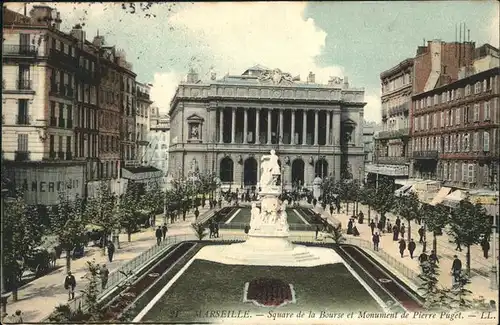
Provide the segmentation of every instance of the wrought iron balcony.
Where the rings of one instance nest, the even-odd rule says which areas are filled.
[[[25,115],[16,115],[16,124],[19,125],[30,125],[31,123],[31,116]]]
[[[26,161],[30,160],[30,152],[28,151],[15,151],[15,161]]]
[[[390,139],[397,138],[408,137],[409,135],[409,128],[405,128],[401,129],[388,131],[383,131],[379,132],[376,138],[379,139]]]
[[[437,150],[428,150],[424,151],[413,151],[413,158],[419,160],[437,160],[439,156],[439,154]]]
[[[388,111],[388,115],[390,116],[401,113],[408,112],[409,112],[409,103],[404,103],[404,104],[389,108]]]
[[[33,45],[12,45],[4,44],[3,47],[3,55],[6,56],[19,56],[30,57],[34,57],[37,55],[37,51],[35,46]]]
[[[138,91],[137,93],[137,97],[142,99],[149,100],[150,100],[150,96],[149,94],[144,92]]]
[[[78,65],[78,59],[74,57],[59,50],[53,49],[51,49],[50,52],[49,59],[50,59],[55,62],[66,65],[71,68],[76,69]]]
[[[18,80],[17,85],[19,90],[32,90],[32,80]]]

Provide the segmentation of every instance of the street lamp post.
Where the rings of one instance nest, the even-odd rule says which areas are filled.
[[[490,288],[494,290],[498,290],[498,282],[497,265],[498,261],[497,252],[497,223],[498,213],[496,213],[493,218],[492,235],[492,258],[493,262],[490,273]],[[498,211],[498,207],[496,204],[498,199],[494,198],[495,206]]]

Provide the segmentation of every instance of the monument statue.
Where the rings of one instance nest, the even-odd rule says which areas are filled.
[[[271,150],[270,155],[263,156],[261,159],[261,171],[260,186],[262,187],[266,186],[279,185],[278,182],[281,175],[280,167],[278,161],[278,157],[275,153],[275,150]]]
[[[251,229],[255,229],[262,221],[260,209],[257,206],[255,202],[253,202],[252,205],[251,214],[250,227]]]

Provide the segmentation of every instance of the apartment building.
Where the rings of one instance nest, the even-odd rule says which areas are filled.
[[[474,57],[475,43],[471,42],[444,42],[440,40],[432,40],[423,45],[418,47],[415,57],[406,59],[402,61],[392,68],[381,73],[382,130],[375,136],[375,145],[374,164],[368,168],[368,176],[374,179],[381,175],[404,183],[410,177],[413,166],[410,162],[412,149],[410,138],[411,128],[413,124],[412,109],[412,96],[423,92],[427,92],[433,89],[457,80],[460,68],[471,64]]]
[[[415,95],[412,99],[414,109],[413,113],[412,144],[413,149],[412,160],[412,177],[439,180],[447,187],[462,189],[495,189],[498,182],[498,165],[499,151],[498,147],[499,131],[499,69],[498,50],[487,44],[475,50],[476,61],[472,64],[462,68],[459,73],[459,80],[443,86]]]
[[[152,103],[150,96],[151,85],[142,83],[136,82],[136,106],[135,110],[136,132],[136,137],[137,159],[141,165],[150,165],[150,163],[147,159],[147,152],[149,141],[148,137],[149,133],[149,128],[150,106]]]
[[[168,151],[170,140],[170,120],[168,115],[160,113],[159,108],[155,106],[150,106],[150,123],[148,137],[149,143],[146,155],[146,159],[149,165],[157,168],[163,172],[164,177],[166,177],[168,173]]]

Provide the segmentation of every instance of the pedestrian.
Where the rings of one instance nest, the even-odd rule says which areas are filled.
[[[168,230],[167,224],[165,222],[162,227],[162,237],[163,241],[165,241]]]
[[[389,218],[388,220],[387,218],[386,229],[387,233],[392,233],[392,225]]]
[[[108,252],[108,258],[109,262],[112,262],[113,256],[115,251],[115,247],[112,241],[109,241],[108,244],[107,248]]]
[[[251,227],[247,224],[244,228],[245,235],[246,233],[248,235],[250,228]]]
[[[358,222],[359,224],[363,224],[364,222],[364,214],[361,210],[358,214]]]
[[[434,250],[431,250],[431,252],[429,256],[429,261],[434,264],[439,264],[439,260]]]
[[[396,219],[395,224],[397,227],[399,231],[401,225],[401,221],[399,217],[399,215]]]
[[[11,317],[11,319],[9,323],[16,323],[20,324],[23,323],[22,314],[21,310],[16,310],[15,314]]]
[[[408,245],[408,249],[410,254],[411,259],[413,259],[413,254],[416,248],[416,244],[413,239],[410,239],[410,241]]]
[[[195,218],[195,220],[197,220],[200,213],[197,207],[194,212]]]
[[[347,232],[345,232],[349,235],[352,234],[353,223],[354,222],[350,219],[348,223],[347,230]]]
[[[214,230],[215,232],[214,236],[217,238],[219,238],[219,225],[220,224],[216,223],[215,224]]]
[[[160,226],[159,225],[155,232],[155,234],[157,241],[157,242],[158,247],[161,243],[162,237],[162,230]]]
[[[399,251],[402,259],[404,256],[404,252],[406,249],[406,243],[404,239],[401,239],[399,242]]]
[[[379,229],[379,234],[382,234],[384,230],[384,224],[382,219],[380,220],[379,221],[377,225],[378,231]]]
[[[356,236],[360,236],[360,234],[355,224],[353,227],[353,236],[358,237]]]
[[[462,269],[462,263],[460,259],[459,259],[457,255],[453,255],[454,259],[452,265],[451,271],[454,279],[454,283],[452,284],[458,284],[459,280],[460,282],[460,277]]]
[[[318,238],[318,234],[320,230],[318,225],[316,228],[315,235],[316,240]]]
[[[101,280],[101,287],[103,291],[106,287],[108,281],[109,275],[109,269],[107,269],[106,264],[103,264],[101,267],[99,272]]]
[[[370,224],[369,224],[371,231],[372,237],[374,234],[374,230],[376,226],[375,222],[373,221],[375,220],[371,220]]]
[[[379,250],[379,247],[380,237],[378,233],[375,233],[372,238],[373,243],[374,247],[374,250],[377,251]]]
[[[71,271],[68,271],[67,275],[64,282],[64,287],[67,291],[68,289],[68,301],[74,299],[75,295],[76,280],[74,276],[72,275]]]
[[[393,228],[393,241],[398,241],[399,239],[399,229],[397,225],[394,225]]]
[[[490,245],[488,239],[485,237],[481,243],[481,246],[483,251],[483,255],[485,259],[488,259],[488,254],[490,247]]]
[[[456,246],[455,250],[462,252],[460,251],[462,251],[461,244],[460,240],[457,238],[455,240],[457,246]]]
[[[333,203],[331,203],[329,207],[330,215],[333,215],[334,209]]]
[[[405,233],[405,226],[406,225],[402,224],[400,230],[401,238],[404,239]]]
[[[425,230],[423,226],[421,227],[420,227],[418,231],[419,239],[419,243],[421,244],[423,243],[423,239],[425,232]]]

